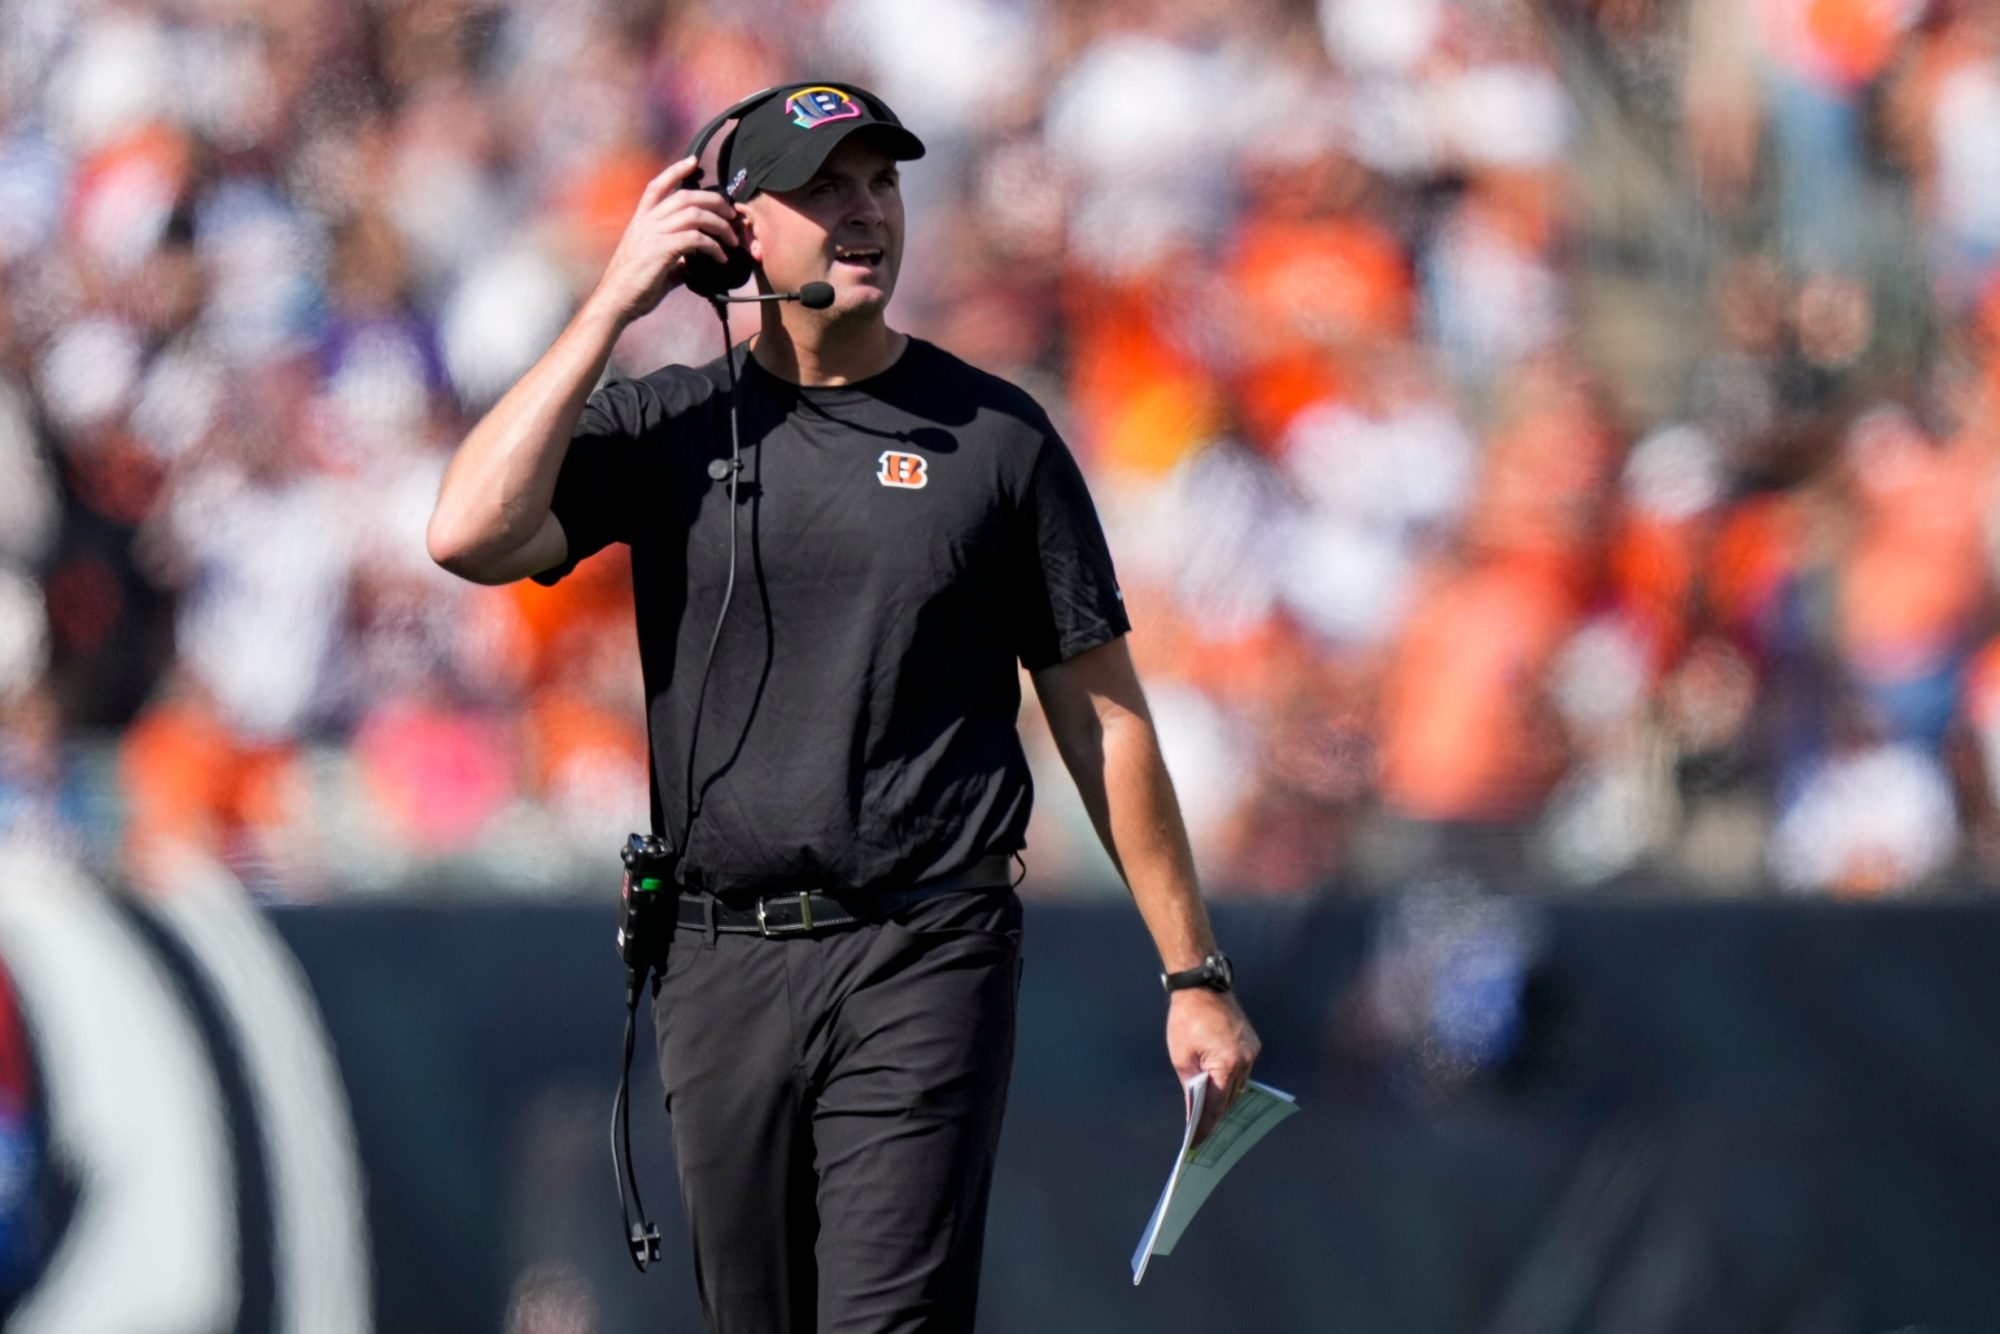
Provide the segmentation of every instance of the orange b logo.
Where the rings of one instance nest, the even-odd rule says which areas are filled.
[[[922,456],[894,451],[885,451],[880,457],[878,479],[885,486],[915,489],[925,487],[927,480],[926,460]]]

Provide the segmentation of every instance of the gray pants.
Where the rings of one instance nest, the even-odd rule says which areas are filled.
[[[1020,962],[1022,907],[1011,889],[957,891],[921,901],[885,920],[793,939],[679,929],[655,1007],[660,1060],[704,1315],[713,1334],[943,1334],[973,1329],[987,1200],[1013,1054]]]

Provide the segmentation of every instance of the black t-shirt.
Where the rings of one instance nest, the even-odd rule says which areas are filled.
[[[1031,802],[1029,771],[1017,736],[1018,660],[1033,670],[1070,658],[1129,630],[1103,533],[1078,467],[1046,416],[1027,393],[915,338],[891,369],[851,386],[806,389],[775,378],[736,348],[743,471],[737,504],[737,577],[700,714],[692,836],[685,828],[688,748],[703,663],[724,597],[731,545],[728,485],[709,476],[710,462],[730,458],[729,383],[725,360],[606,382],[587,402],[560,473],[552,507],[567,537],[568,562],[536,577],[547,584],[614,540],[629,544],[650,734],[656,819],[682,851],[682,880],[717,892],[910,884],[1022,846]]]

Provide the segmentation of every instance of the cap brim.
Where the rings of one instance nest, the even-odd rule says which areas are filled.
[[[810,181],[833,150],[847,138],[860,133],[871,133],[894,160],[910,160],[924,157],[926,149],[921,140],[906,128],[883,121],[863,121],[850,125],[825,126],[809,132],[808,140],[780,159],[759,179],[750,183],[757,190],[787,191],[800,188]]]

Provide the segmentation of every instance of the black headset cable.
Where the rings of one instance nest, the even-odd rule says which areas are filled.
[[[659,1230],[647,1219],[633,1164],[629,1106],[631,1065],[634,1053],[637,1003],[644,990],[644,975],[627,987],[627,1013],[623,1035],[621,1075],[614,1103],[611,1131],[611,1146],[628,1251],[641,1274],[660,1254]],[[721,607],[710,637],[699,682],[690,734],[684,792],[686,813],[681,850],[686,853],[695,815],[694,772],[705,694],[720,636],[732,601],[737,569],[738,529],[738,483],[742,471],[738,414],[739,387],[734,350],[730,344],[727,307],[722,301],[710,301],[721,321],[729,379],[730,458],[727,476],[730,513],[728,570]],[[656,973],[654,979],[656,993],[660,979]]]
[[[738,526],[738,487],[742,469],[738,412],[739,387],[734,350],[729,341],[728,312],[724,302],[712,299],[711,304],[721,322],[725,348],[724,360],[728,371],[731,458],[727,466],[729,509],[729,559],[722,603],[710,637],[699,682],[690,733],[684,791],[685,821],[680,852],[684,858],[689,850],[696,809],[694,779],[698,742],[706,693],[715,654],[733,596],[737,570]],[[711,476],[716,476],[715,464],[711,464]]]

